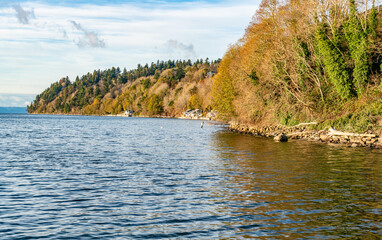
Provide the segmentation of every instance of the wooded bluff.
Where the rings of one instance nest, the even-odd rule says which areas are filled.
[[[256,125],[284,125],[289,126],[304,122],[317,121],[316,129],[332,126],[338,129],[361,132],[366,131],[380,131],[382,123],[382,33],[380,7],[374,5],[374,1],[334,0],[315,1],[311,0],[263,0],[241,39],[229,47],[221,62],[217,61],[199,60],[194,63],[190,61],[171,61],[142,66],[138,65],[137,69],[129,71],[114,68],[103,71],[98,70],[78,78],[72,84],[67,77],[55,83],[36,98],[28,108],[28,112],[33,113],[108,114],[114,114],[130,109],[139,114],[152,116],[156,115],[177,116],[188,108],[201,108],[205,113],[213,109],[220,113],[218,118]]]
[[[156,116],[179,116],[186,108],[190,108],[194,109],[198,108],[207,111],[212,109],[212,105],[210,96],[212,81],[212,76],[216,73],[220,60],[213,61],[205,60],[198,60],[193,64],[191,60],[185,61],[158,61],[149,65],[139,65],[136,69],[128,71],[125,68],[122,72],[119,68],[113,68],[102,71],[98,70],[76,79],[73,83],[66,77],[53,84],[41,94],[37,96],[33,103],[28,108],[28,112],[35,113],[76,114],[97,115],[118,114],[124,111],[129,110],[135,111],[135,115]]]

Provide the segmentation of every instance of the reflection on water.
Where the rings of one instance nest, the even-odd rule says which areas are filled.
[[[246,136],[224,132],[215,133],[214,144],[217,151],[217,156],[222,162],[225,179],[223,191],[218,194],[224,197],[226,202],[232,203],[223,210],[233,213],[243,221],[239,223],[243,226],[241,231],[249,236],[284,236],[292,239],[312,237],[316,238],[337,237],[345,238],[378,239],[382,237],[382,194],[381,190],[382,178],[382,151],[357,148],[345,148],[301,141],[286,143],[276,143],[268,139]],[[228,224],[238,224],[236,221]]]
[[[328,239],[341,238],[378,239],[382,237],[381,177],[382,151],[359,148],[343,148],[307,142],[276,143],[269,139],[240,135],[227,132],[221,127],[207,124],[201,129],[199,121],[156,119],[63,116],[15,115],[0,115],[0,239],[226,239],[242,239],[246,238],[269,239]]]

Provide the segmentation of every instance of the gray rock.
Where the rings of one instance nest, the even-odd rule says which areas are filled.
[[[274,136],[274,141],[281,142],[287,142],[288,141],[288,137],[284,134],[281,134],[279,135],[275,137]]]

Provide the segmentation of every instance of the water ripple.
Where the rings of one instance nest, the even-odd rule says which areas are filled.
[[[382,215],[381,204],[382,194],[381,151],[361,149],[345,149],[312,143],[298,142],[279,144],[267,139],[244,136],[225,132],[218,126],[207,125],[201,130],[199,121],[158,119],[22,115],[0,115],[0,239],[242,239],[246,238],[277,239],[326,239],[345,238],[378,239],[382,237]]]

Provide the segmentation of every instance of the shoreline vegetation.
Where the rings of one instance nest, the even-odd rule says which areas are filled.
[[[283,134],[290,139],[303,139],[356,146],[380,147],[382,140],[382,27],[381,7],[368,0],[362,3],[353,0],[323,1],[304,0],[296,1],[277,1],[263,0],[241,39],[230,46],[222,59],[212,61],[208,59],[159,61],[144,65],[138,65],[136,69],[128,70],[113,67],[102,71],[98,70],[86,74],[72,82],[68,77],[63,78],[38,95],[28,108],[29,113],[96,115],[118,115],[126,111],[135,113],[134,116],[167,117],[178,118],[189,113],[187,109],[197,111],[198,117],[208,117],[206,113],[214,112],[214,119],[231,124],[230,130],[255,135],[273,137]]]

